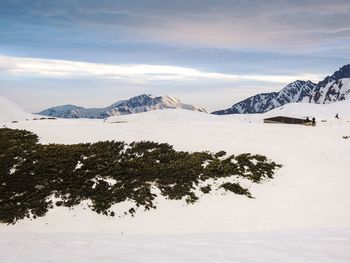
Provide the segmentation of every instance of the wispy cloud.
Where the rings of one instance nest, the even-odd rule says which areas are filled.
[[[4,12],[3,16],[16,17],[16,23],[22,22],[24,26],[28,23],[34,26],[38,26],[38,21],[43,22],[49,27],[69,31],[68,28],[89,29],[88,35],[95,36],[105,31],[105,38],[118,41],[121,35],[126,39],[150,41],[174,42],[188,44],[237,47],[245,46],[256,47],[293,47],[318,46],[321,40],[328,44],[333,44],[335,39],[350,39],[350,33],[346,27],[350,22],[350,2],[346,0],[224,0],[217,1],[209,0],[178,0],[174,1],[158,0],[135,0],[131,1],[117,0],[86,1],[82,0],[54,0],[50,1],[40,0],[32,1],[18,0],[0,2],[0,13],[2,5]],[[70,37],[74,39],[76,35]]]
[[[226,82],[249,81],[285,83],[291,82],[297,79],[319,80],[320,76],[313,74],[291,75],[249,75],[231,74],[206,71],[194,68],[166,65],[132,64],[109,64],[82,62],[76,61],[58,60],[35,58],[29,58],[5,56],[0,56],[0,70],[4,73],[20,76],[32,76],[50,78],[104,78],[130,82],[172,81],[207,81]]]

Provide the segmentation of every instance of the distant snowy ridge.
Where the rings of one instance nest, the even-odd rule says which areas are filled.
[[[178,99],[173,97],[167,96],[155,96],[143,94],[126,100],[122,100],[115,103],[105,108],[85,108],[72,105],[66,105],[54,107],[42,111],[37,114],[48,116],[64,118],[83,118],[102,119],[113,116],[125,115],[130,114],[150,111],[154,110],[169,109],[182,109],[201,112],[206,112],[205,108],[196,107],[192,105],[183,103]]]
[[[5,98],[1,97],[0,98],[0,122],[6,122],[17,121],[32,118],[35,116],[33,115],[28,113],[21,109],[18,105],[11,101]]]
[[[263,113],[279,107],[288,103],[307,102],[309,103],[324,104],[345,100],[350,98],[350,64],[349,64],[342,67],[332,75],[328,76],[317,84],[310,81],[306,81],[298,80],[291,83],[278,92],[264,93],[253,96],[246,99],[235,104],[230,108],[213,112],[213,114],[223,115],[228,114],[243,113]]]

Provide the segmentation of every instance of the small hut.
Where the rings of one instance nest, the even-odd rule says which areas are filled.
[[[264,123],[268,123],[285,124],[310,124],[304,119],[291,117],[281,116],[277,116],[275,117],[265,118],[264,121]]]

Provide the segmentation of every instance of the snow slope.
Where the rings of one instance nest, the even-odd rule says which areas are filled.
[[[11,101],[5,98],[1,97],[0,98],[0,123],[4,123],[13,121],[17,121],[24,120],[29,118],[33,118],[33,115],[27,113],[21,109],[18,105]]]
[[[334,119],[336,114],[338,114],[340,118],[346,120],[350,120],[350,100],[346,100],[327,104],[300,103],[291,103],[272,110],[264,114],[264,116],[272,117],[273,116],[288,116],[302,118],[310,117],[314,117],[317,119],[321,119],[330,120]]]
[[[275,125],[263,124],[261,120],[263,116],[245,115],[246,120],[233,116],[218,116],[188,111],[172,110],[170,111],[155,111],[127,116],[115,117],[105,122],[101,120],[44,120],[39,122],[31,121],[15,123],[8,126],[15,128],[28,129],[38,134],[42,143],[66,143],[95,142],[101,140],[120,140],[131,141],[148,140],[171,143],[177,150],[196,151],[206,150],[213,151],[225,150],[230,154],[237,154],[246,152],[263,154],[283,165],[273,180],[260,185],[252,185],[250,189],[255,199],[229,194],[218,193],[204,196],[195,205],[185,205],[185,201],[176,201],[158,200],[157,210],[136,212],[135,217],[125,216],[110,218],[98,215],[81,206],[73,210],[58,208],[52,210],[44,217],[33,221],[25,220],[13,226],[0,225],[0,231],[31,232],[88,232],[143,233],[175,233],[253,231],[262,231],[325,228],[350,228],[350,194],[348,190],[350,165],[349,159],[350,147],[349,141],[341,137],[350,135],[350,123],[344,119],[320,124],[315,127],[309,127],[297,125]],[[122,210],[123,204],[114,208]]]

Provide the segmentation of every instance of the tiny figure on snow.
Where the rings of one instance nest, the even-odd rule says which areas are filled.
[[[310,123],[310,120],[308,116],[305,121],[306,123]]]
[[[338,113],[336,113],[335,118],[338,119],[339,119],[339,117]]]
[[[316,120],[314,116],[312,119],[312,126],[315,126],[316,124]]]

